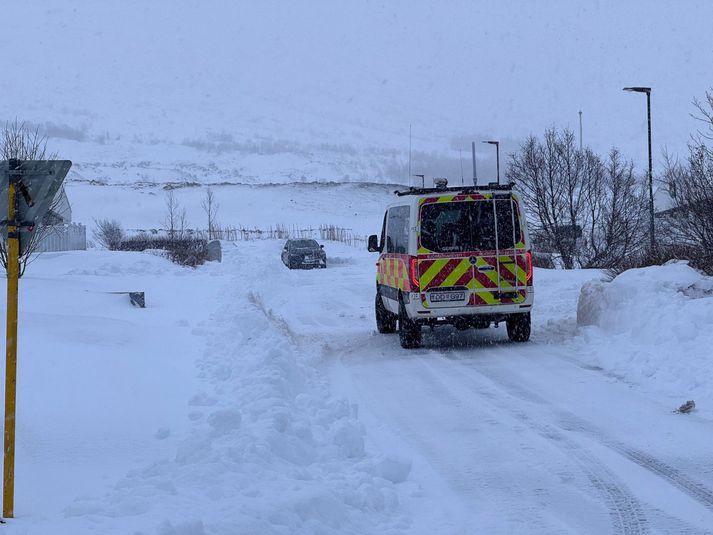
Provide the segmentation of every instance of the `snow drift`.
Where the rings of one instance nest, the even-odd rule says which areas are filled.
[[[585,339],[593,344],[594,360],[601,366],[628,379],[656,384],[662,391],[683,396],[691,395],[711,397],[710,387],[713,383],[713,361],[710,350],[713,343],[713,331],[709,328],[713,313],[713,278],[702,275],[684,262],[672,262],[665,265],[626,271],[609,282],[594,281],[583,284],[577,306],[577,324],[584,328]],[[604,331],[605,336],[592,332],[596,329]]]

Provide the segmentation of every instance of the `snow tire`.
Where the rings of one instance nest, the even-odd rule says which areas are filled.
[[[510,340],[516,342],[526,342],[530,339],[531,329],[531,317],[529,311],[528,313],[518,314],[513,314],[506,320],[507,332]]]
[[[401,300],[399,303],[399,312],[398,323],[399,339],[401,347],[407,349],[413,349],[421,346],[421,326],[412,320],[408,318],[405,307]]]
[[[390,334],[396,332],[397,319],[396,315],[387,310],[379,293],[377,291],[375,302],[375,313],[377,329],[379,333],[386,334]]]

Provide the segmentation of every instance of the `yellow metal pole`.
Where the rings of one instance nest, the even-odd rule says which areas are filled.
[[[15,447],[16,382],[17,362],[18,291],[19,273],[19,229],[14,225],[16,218],[16,184],[12,175],[9,180],[8,195],[8,229],[7,252],[7,302],[6,357],[5,403],[4,437],[3,492],[3,517],[12,518],[14,514],[14,481]]]

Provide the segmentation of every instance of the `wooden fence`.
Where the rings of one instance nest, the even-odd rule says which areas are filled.
[[[267,228],[251,227],[223,227],[211,230],[211,232],[201,229],[186,229],[182,231],[186,236],[202,238],[207,240],[242,241],[273,239],[277,240],[296,239],[315,239],[340,242],[348,245],[357,247],[366,246],[367,236],[355,233],[350,229],[333,225],[321,225],[317,227],[300,227],[296,225],[291,226],[278,224]],[[130,233],[166,234],[164,229],[129,229]]]

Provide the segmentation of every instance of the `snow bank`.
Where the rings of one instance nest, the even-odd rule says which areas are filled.
[[[402,532],[409,524],[401,512],[395,484],[408,479],[411,462],[398,456],[370,454],[365,447],[365,431],[357,416],[357,407],[342,398],[334,398],[317,368],[319,357],[263,299],[263,293],[271,290],[260,279],[273,270],[288,274],[275,255],[264,254],[266,249],[279,251],[280,243],[254,243],[227,250],[226,264],[234,273],[227,282],[221,303],[209,319],[193,329],[193,334],[206,340],[207,348],[198,365],[204,388],[189,397],[187,413],[193,428],[177,446],[175,454],[128,473],[106,496],[78,499],[65,509],[65,517],[74,526],[73,533],[100,532],[190,535],[242,533],[293,534]],[[246,256],[265,259],[265,269],[257,269],[243,261]],[[158,429],[156,437],[164,436],[167,430]]]
[[[663,392],[677,395],[683,398],[704,396],[710,398],[713,384],[713,360],[710,349],[713,345],[713,279],[700,274],[684,262],[674,262],[666,265],[626,271],[610,282],[592,281],[583,285],[577,306],[577,323],[583,330],[586,341],[591,344],[592,359],[599,365],[626,378],[656,385]]]

